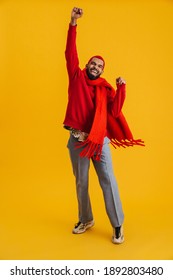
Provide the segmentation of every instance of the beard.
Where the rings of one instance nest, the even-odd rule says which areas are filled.
[[[101,74],[99,74],[95,76],[89,72],[88,68],[86,68],[86,72],[89,79],[91,80],[95,80],[100,77]]]

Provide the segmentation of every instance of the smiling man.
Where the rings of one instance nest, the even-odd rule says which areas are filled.
[[[125,80],[120,77],[116,79],[117,91],[104,79],[99,76],[103,73],[105,65],[104,59],[98,55],[91,57],[83,70],[79,66],[79,62],[76,44],[76,38],[77,20],[82,17],[83,13],[82,9],[75,7],[71,13],[71,19],[69,27],[65,54],[69,79],[68,98],[68,103],[64,123],[64,127],[70,131],[70,137],[67,145],[69,150],[73,171],[76,181],[76,189],[78,205],[78,221],[72,231],[75,234],[83,233],[94,225],[94,221],[88,188],[90,160],[93,163],[103,194],[107,214],[113,229],[112,242],[116,244],[120,244],[124,241],[123,228],[124,215],[118,189],[117,183],[114,175],[109,145],[110,141],[115,146],[131,146],[135,143],[121,110],[125,99]]]
[[[91,58],[86,66],[86,72],[89,78],[89,79],[93,80],[96,79],[103,73],[104,65],[105,64],[103,58],[99,56],[95,56]]]

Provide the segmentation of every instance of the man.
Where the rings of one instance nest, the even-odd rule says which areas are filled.
[[[124,216],[118,190],[118,187],[114,176],[109,145],[110,141],[115,146],[127,146],[137,144],[133,138],[131,133],[121,111],[125,97],[125,82],[123,78],[116,79],[117,88],[116,92],[113,88],[106,80],[100,77],[104,70],[105,62],[101,56],[93,56],[88,62],[82,71],[79,67],[79,63],[76,45],[76,38],[77,20],[82,17],[83,13],[82,9],[76,7],[72,9],[67,41],[66,50],[65,52],[69,79],[68,102],[64,123],[64,127],[70,130],[70,137],[68,143],[68,147],[74,174],[76,179],[76,188],[78,203],[78,213],[79,219],[72,232],[75,234],[83,233],[94,225],[93,215],[88,190],[88,181],[90,161],[92,161],[98,177],[100,185],[102,189],[105,203],[106,211],[113,229],[112,242],[116,244],[124,242],[123,227]]]

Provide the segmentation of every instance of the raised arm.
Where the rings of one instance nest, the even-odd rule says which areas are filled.
[[[68,33],[66,47],[65,54],[67,66],[67,70],[69,75],[69,78],[73,78],[74,75],[79,66],[79,61],[77,52],[76,41],[76,34],[77,20],[82,17],[83,13],[82,9],[76,7],[72,9],[71,16],[71,18]]]

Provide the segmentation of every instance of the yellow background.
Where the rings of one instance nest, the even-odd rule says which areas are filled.
[[[49,0],[37,1],[1,0],[0,5],[0,164],[1,169],[0,182],[1,186],[0,205],[0,259],[173,259],[173,214],[172,201],[173,191],[172,168],[173,134],[172,130],[173,112],[172,72],[173,60],[173,39],[172,35],[173,25],[173,0],[144,1],[126,0],[113,1],[113,0],[88,1]],[[113,163],[125,212],[125,243],[120,246],[112,245],[111,240],[112,229],[105,212],[102,194],[94,171],[91,166],[90,189],[91,197],[96,224],[94,228],[82,235],[72,235],[71,231],[77,219],[77,207],[73,175],[66,146],[68,134],[62,127],[67,100],[67,89],[68,83],[64,55],[67,31],[71,10],[75,5],[84,8],[84,14],[78,25],[78,50],[82,69],[93,54],[100,54],[106,59],[106,66],[104,76],[113,85],[116,77],[121,76],[127,80],[127,98],[123,110],[135,137],[145,139],[146,148],[138,147],[112,150]]]

